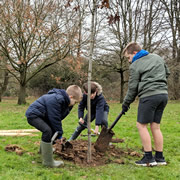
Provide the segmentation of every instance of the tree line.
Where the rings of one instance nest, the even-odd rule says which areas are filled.
[[[140,43],[144,49],[152,53],[156,53],[160,55],[164,58],[170,69],[171,73],[169,80],[169,97],[172,99],[179,99],[180,78],[180,4],[179,0],[100,0],[41,0],[2,0],[0,3],[0,60],[0,100],[4,93],[6,94],[13,87],[17,88],[18,104],[25,104],[27,94],[31,94],[35,91],[41,93],[48,91],[51,87],[65,88],[70,84],[76,84],[80,85],[87,81],[89,50],[92,39],[91,34],[90,19],[93,3],[96,3],[94,35],[93,44],[94,51],[91,55],[93,59],[92,74],[92,80],[97,80],[102,84],[105,94],[110,99],[117,98],[122,102],[127,86],[129,65],[127,61],[122,55],[122,51],[127,44],[132,41],[136,41]]]

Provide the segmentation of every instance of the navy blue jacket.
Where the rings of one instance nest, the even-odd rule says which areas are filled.
[[[103,120],[104,115],[104,111],[109,112],[109,107],[103,95],[101,93],[100,95],[96,95],[94,99],[91,99],[91,115],[95,115],[96,119],[96,120],[95,124],[97,125],[101,125]],[[87,110],[87,95],[85,94],[83,94],[83,98],[78,107],[78,116],[79,118],[83,118],[84,116],[84,111],[85,107]]]
[[[30,105],[26,112],[26,117],[30,120],[38,117],[42,119],[49,124],[52,129],[54,132],[58,131],[60,136],[63,134],[62,124],[61,122],[70,112],[73,106],[69,107],[70,101],[69,97],[65,90],[61,89],[57,89],[55,88],[51,90],[46,94],[42,96]]]

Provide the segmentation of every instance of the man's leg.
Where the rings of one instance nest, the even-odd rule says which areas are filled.
[[[161,149],[163,147],[161,147],[163,143],[162,139],[162,135],[160,131],[160,127],[158,131],[158,126],[154,126],[153,122],[160,123],[161,118],[162,116],[162,112],[164,108],[167,103],[167,95],[156,95],[152,96],[147,96],[149,97],[140,98],[138,110],[138,120],[137,125],[141,139],[144,148],[145,154],[144,159],[141,160],[136,163],[137,165],[141,165],[150,164],[150,162],[153,162],[152,166],[153,165],[157,165],[157,163],[152,155],[151,138],[148,131],[147,126],[148,123],[151,123],[151,132],[153,128],[153,130],[155,134],[153,136],[156,140],[156,146]],[[156,132],[160,135],[160,139],[158,140],[157,141],[158,138]]]
[[[155,148],[155,159],[158,165],[165,165],[167,164],[163,155],[163,137],[162,133],[160,129],[160,124],[153,122],[150,127],[151,127],[151,131],[153,136]]]
[[[159,101],[159,103],[156,109],[153,121],[151,124],[151,131],[153,136],[155,148],[155,159],[159,166],[160,165],[165,165],[167,164],[163,155],[163,137],[162,133],[160,129],[160,124],[164,109],[166,107],[168,100],[168,96],[166,94],[162,94],[161,96],[160,94],[158,98],[157,98]]]
[[[160,124],[158,124],[154,122],[152,124],[151,122],[150,128],[151,126],[151,131],[153,136],[155,148],[156,151],[161,151],[162,153],[163,149],[163,137],[162,133],[160,129]]]
[[[157,164],[157,163],[152,155],[152,149],[151,142],[151,138],[147,128],[147,124],[142,124],[138,122],[137,121],[137,126],[140,136],[144,150],[144,157],[140,160],[135,162],[136,165],[143,166],[156,166]]]
[[[152,151],[151,140],[151,138],[147,128],[147,124],[142,124],[138,122],[137,121],[137,125],[138,131],[140,135],[141,141],[145,152],[147,152]]]

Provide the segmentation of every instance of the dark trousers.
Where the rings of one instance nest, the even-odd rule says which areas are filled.
[[[79,123],[79,126],[78,126],[69,140],[69,141],[74,140],[76,139],[83,130],[87,128],[87,113],[84,119],[84,123],[83,124]],[[108,127],[108,112],[104,111],[104,115],[103,120],[101,126],[103,126],[104,125],[107,129]],[[91,123],[95,118],[95,114],[91,114]]]
[[[27,119],[27,120],[29,124],[42,132],[42,136],[41,139],[43,142],[47,142],[47,143],[51,142],[51,139],[54,133],[55,133],[49,125],[49,124],[42,119],[40,118],[37,118],[33,119]]]
[[[104,111],[104,112],[103,116],[104,114],[103,120],[101,126],[103,126],[104,125],[107,129],[108,127],[108,112]],[[84,119],[84,124],[81,126],[85,126],[86,129],[87,127],[87,120],[88,122],[87,117],[87,113]],[[91,114],[91,123],[95,118],[96,114]]]

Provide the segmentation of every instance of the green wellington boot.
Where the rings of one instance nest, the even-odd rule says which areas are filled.
[[[42,164],[49,167],[59,167],[64,165],[64,162],[62,161],[55,161],[53,158],[53,151],[52,144],[50,143],[48,143],[41,141],[41,147],[42,161],[43,161]]]

